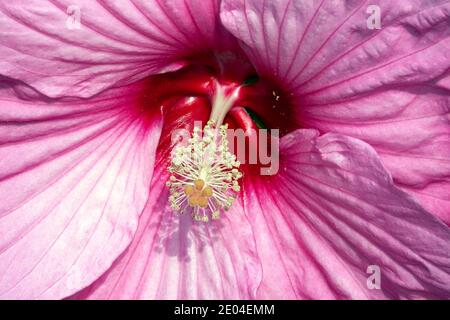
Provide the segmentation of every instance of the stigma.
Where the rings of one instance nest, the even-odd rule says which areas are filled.
[[[190,213],[194,220],[207,222],[211,219],[218,219],[222,211],[227,211],[233,204],[240,190],[239,179],[243,177],[239,169],[240,165],[235,156],[229,149],[227,135],[228,126],[222,123],[227,113],[232,107],[236,99],[239,89],[228,90],[216,83],[215,93],[213,97],[211,115],[207,124],[202,128],[195,126],[187,144],[180,144],[175,146],[172,152],[170,165],[168,169],[171,177],[166,184],[170,191],[169,202],[172,209],[179,213]]]

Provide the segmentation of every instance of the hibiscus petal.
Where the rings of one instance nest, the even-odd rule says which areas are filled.
[[[317,131],[302,129],[283,137],[280,146],[280,173],[266,181],[247,181],[245,190],[246,206],[256,239],[258,252],[263,266],[263,279],[258,292],[258,298],[356,299],[377,298],[450,298],[450,229],[420,207],[406,194],[394,186],[391,177],[382,165],[375,151],[367,144],[359,140],[335,134],[327,134],[320,137]],[[374,266],[378,266],[381,273],[380,289],[370,289],[367,284]]]
[[[139,223],[139,227],[135,238],[128,249],[109,271],[91,286],[73,297],[77,299],[243,299],[254,298],[261,276],[261,270],[249,222],[245,217],[242,207],[238,205],[219,220],[206,223],[193,221],[190,215],[177,216],[168,206],[168,191],[164,184],[168,177],[165,165],[159,165],[156,170],[150,198]]]
[[[393,176],[396,184],[411,194],[428,210],[436,215],[446,223],[450,225],[450,100],[449,95],[438,90],[430,88],[417,88],[402,92],[392,90],[355,101],[343,102],[325,106],[316,106],[305,112],[304,121],[305,125],[318,128],[322,131],[333,131],[352,136],[364,140],[374,147]]]
[[[450,225],[450,105],[448,79],[450,75],[450,3],[446,1],[370,1],[348,1],[339,3],[324,1],[250,1],[224,0],[222,8],[222,19],[227,28],[241,40],[244,48],[253,59],[258,69],[264,75],[275,78],[292,97],[296,108],[297,123],[302,126],[316,128],[324,132],[338,132],[364,140],[372,145],[382,157],[383,162],[391,172],[398,186],[411,193],[426,208]],[[378,5],[381,11],[381,29],[369,29],[367,25],[369,5]]]
[[[134,102],[136,86],[113,91],[90,100],[53,101],[49,100],[26,100],[24,88],[17,90],[17,86],[12,88],[4,87],[0,92],[0,230],[0,298],[29,299],[58,299],[73,294],[96,280],[128,246],[137,228],[138,217],[144,207],[148,197],[155,152],[161,127],[159,117],[141,119],[129,110]],[[22,100],[16,97],[14,90],[22,94]]]
[[[0,7],[1,38],[0,43],[0,74],[22,80],[49,96],[73,95],[87,97],[113,85],[117,86],[127,84],[151,74],[172,70],[181,66],[191,53],[207,49],[216,48],[224,37],[217,23],[218,9],[218,0],[196,1],[177,0],[173,1],[151,0],[101,1],[79,0],[20,0],[13,2],[1,2]],[[80,13],[80,29],[72,21]]]
[[[241,40],[244,48],[254,58],[254,62],[262,74],[276,78],[296,95],[315,95],[329,99],[340,99],[369,91],[381,86],[395,82],[408,83],[432,79],[446,71],[450,65],[448,20],[450,4],[445,0],[412,0],[407,3],[387,1],[374,1],[369,4],[365,1],[354,1],[338,3],[323,1],[298,1],[286,0],[273,2],[254,0],[223,0],[221,15],[223,23],[233,34]],[[382,20],[381,29],[370,30],[367,26],[368,6],[379,5]]]

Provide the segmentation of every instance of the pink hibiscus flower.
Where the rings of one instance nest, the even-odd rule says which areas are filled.
[[[212,298],[253,299],[321,299],[450,298],[450,209],[450,2],[438,0],[379,1],[225,0],[130,0],[126,1],[56,0],[1,1],[0,12],[0,298],[41,299],[79,298],[96,299]],[[210,141],[195,138],[194,121],[209,121],[210,129],[226,123],[232,129],[280,129],[279,162],[275,175],[261,175],[262,164],[237,164],[231,149],[214,129]],[[172,143],[173,132],[184,128],[194,137],[190,144],[202,160],[209,145],[217,159],[188,162],[180,145]]]

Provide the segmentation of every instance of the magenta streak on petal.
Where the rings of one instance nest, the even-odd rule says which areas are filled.
[[[317,77],[324,72],[329,68],[357,49],[364,45],[378,36],[385,30],[390,30],[386,27],[394,26],[403,20],[405,16],[404,16],[394,21],[388,25],[384,25],[384,27],[380,29],[373,32],[373,36],[368,37],[340,55],[325,66],[313,75],[314,76],[302,82],[303,83],[298,83],[294,89],[298,88]],[[301,76],[301,74],[308,64],[307,62],[304,67],[293,77],[291,81],[287,84],[288,86]],[[316,55],[320,50],[324,48],[326,41],[319,49],[315,54]],[[415,12],[406,16],[407,17],[412,16],[418,14]],[[329,40],[331,39],[331,36],[326,39]],[[313,56],[309,59],[311,60],[315,57]]]
[[[345,84],[351,81],[359,78],[372,72],[381,70],[394,64],[405,59],[422,52],[433,47],[437,45],[442,44],[441,42],[445,41],[447,39],[443,39],[438,42],[430,45],[426,47],[413,52],[409,53],[394,60],[385,62],[384,64],[372,69],[366,71],[359,74],[352,75],[352,77],[345,79],[338,81],[340,82],[333,83],[319,89],[313,91],[305,92],[301,92],[301,96],[306,96],[316,94],[328,90],[328,89],[337,87],[342,84]],[[298,90],[299,87],[293,88]]]
[[[356,14],[363,8],[367,1],[361,1],[361,5],[353,10],[346,18],[342,20],[342,22],[338,25],[336,27],[333,31],[325,40],[320,46],[303,65],[303,67],[299,70],[297,72],[294,76],[288,78],[292,78],[285,85],[290,88],[290,85],[296,81],[302,74],[304,70],[308,67],[311,62],[322,49],[326,48],[326,45],[341,28]],[[306,83],[311,80],[306,80],[301,84],[295,86],[294,90],[298,88],[302,85]],[[291,64],[286,75],[286,79],[292,69],[293,65]],[[317,73],[313,76],[316,76],[320,73]],[[315,16],[314,16],[311,21],[312,22]],[[300,47],[301,42],[298,46]],[[317,10],[321,9],[319,7]]]
[[[284,28],[287,18],[287,14],[291,4],[292,4],[292,0],[288,0],[288,1],[284,10],[279,28],[279,34],[283,34],[284,30],[283,28]],[[276,60],[275,67],[276,65],[276,74],[279,74],[280,72],[280,53],[281,37],[278,37],[277,43]]]
[[[325,0],[322,0],[318,6],[316,8],[311,16],[311,17],[302,34],[300,41],[299,40],[297,44],[294,53],[294,57],[297,57],[303,41],[313,22],[321,8]],[[292,59],[290,63],[286,69],[285,74],[283,78],[286,79],[287,76],[291,71],[293,67],[295,60],[296,59]],[[279,36],[278,39],[277,61],[277,67],[279,70],[279,50],[281,43],[281,36]],[[280,35],[282,34],[282,30],[280,27],[280,32],[279,30]],[[308,65],[307,61],[304,66]],[[286,20],[285,16],[283,19]]]

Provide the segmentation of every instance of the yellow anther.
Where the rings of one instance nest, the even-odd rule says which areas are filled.
[[[196,207],[198,204],[199,197],[198,199],[198,197],[194,195],[195,196],[191,196],[188,200],[190,206],[192,207]]]
[[[207,197],[199,196],[197,202],[199,207],[200,206],[202,208],[206,208],[208,205],[208,199]]]
[[[208,198],[211,197],[213,194],[213,189],[209,186],[208,186],[204,188],[201,194],[203,194],[201,195]]]
[[[190,196],[194,194],[194,187],[190,185],[187,185],[184,190],[184,192],[186,196]]]
[[[194,181],[195,188],[200,191],[202,190],[205,184],[205,183],[202,179],[198,179]]]

